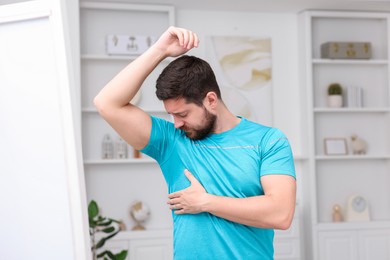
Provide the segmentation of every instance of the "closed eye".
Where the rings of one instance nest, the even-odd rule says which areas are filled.
[[[181,113],[183,114],[179,114],[175,115],[181,118],[184,118],[189,114],[185,113]]]

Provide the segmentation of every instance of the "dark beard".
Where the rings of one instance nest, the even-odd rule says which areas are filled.
[[[206,108],[204,108],[205,114],[206,123],[204,127],[201,129],[192,129],[192,131],[186,131],[183,129],[188,137],[193,140],[200,140],[204,138],[212,132],[212,130],[214,130],[216,119],[216,115],[211,114]]]

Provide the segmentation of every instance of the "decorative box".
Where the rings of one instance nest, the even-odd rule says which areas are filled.
[[[334,59],[371,59],[371,43],[367,42],[326,42],[321,45],[321,58]]]
[[[111,34],[106,36],[106,51],[108,55],[138,55],[144,52],[155,42],[156,38],[151,36],[131,35],[127,35]]]

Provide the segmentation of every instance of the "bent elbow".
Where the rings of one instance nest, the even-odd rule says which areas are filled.
[[[280,216],[278,219],[277,223],[275,223],[275,227],[273,228],[281,230],[285,230],[289,229],[292,223],[294,215],[294,212],[287,212],[285,213],[280,215]]]
[[[276,228],[275,226],[275,229],[284,230],[285,230],[289,229],[292,223],[292,217],[291,219],[283,221],[282,220]]]
[[[98,95],[93,99],[93,103],[99,114],[103,116],[105,109],[106,111],[105,107],[105,103],[103,99]]]
[[[98,95],[94,97],[93,102],[94,105],[99,111],[102,105],[102,102],[100,98],[99,99],[99,95]]]

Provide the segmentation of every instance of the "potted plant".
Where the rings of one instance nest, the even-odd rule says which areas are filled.
[[[91,247],[93,258],[93,260],[100,258],[104,258],[104,260],[122,260],[126,259],[127,255],[127,250],[122,250],[119,254],[115,254],[108,250],[103,251],[98,253],[98,249],[102,248],[107,240],[113,237],[119,233],[120,229],[119,225],[119,221],[110,218],[104,217],[99,214],[99,208],[97,203],[93,199],[88,206],[89,230],[91,238],[91,242],[92,246]],[[96,242],[96,237],[95,237],[98,232],[104,232],[107,236],[100,238],[98,242]]]
[[[328,107],[337,108],[342,107],[343,105],[343,100],[342,95],[343,91],[342,86],[338,83],[333,83],[328,86],[328,97],[327,101]]]

